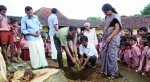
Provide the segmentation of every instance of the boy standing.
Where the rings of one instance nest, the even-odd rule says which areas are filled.
[[[5,16],[7,9],[4,5],[0,5],[0,44],[2,47],[2,53],[5,59],[7,65],[11,65],[8,59],[7,48],[8,43],[10,45],[11,53],[11,61],[13,62],[17,62],[14,58],[14,53],[13,38],[13,34],[12,30],[13,30],[11,26],[10,24],[9,26],[9,23],[6,14]]]
[[[12,27],[13,25],[14,35],[13,36],[14,46],[16,46],[17,50],[17,57],[18,55],[17,60],[21,61],[20,55],[21,47],[20,43],[21,37],[21,28],[18,24],[16,19],[15,18],[12,18],[10,19],[11,23]]]

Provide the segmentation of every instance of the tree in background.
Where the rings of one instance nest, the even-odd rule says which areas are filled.
[[[119,16],[122,18],[126,18],[130,16],[123,15]]]
[[[94,20],[98,21],[102,21],[104,20],[100,17],[88,17],[87,20]]]
[[[150,15],[150,3],[145,7],[144,8],[141,12],[141,15]]]
[[[135,14],[132,16],[141,16],[141,14]]]

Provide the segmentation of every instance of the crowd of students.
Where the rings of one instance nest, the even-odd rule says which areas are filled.
[[[135,68],[137,70],[134,70],[138,73],[142,74],[143,76],[147,76],[150,70],[150,62],[149,64],[150,60],[149,62],[150,56],[150,48],[149,50],[150,44],[150,37],[148,31],[149,30],[145,27],[143,27],[139,28],[139,30],[140,38],[138,42],[136,35],[135,37],[133,34],[133,30],[130,28],[126,28],[126,29],[122,31],[120,45],[120,49],[118,53],[119,61],[120,64],[126,64],[128,65],[127,70],[130,71],[131,71],[131,68]]]

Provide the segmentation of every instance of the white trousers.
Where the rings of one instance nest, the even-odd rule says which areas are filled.
[[[51,57],[53,59],[57,59],[57,52],[54,42],[53,36],[50,36],[51,44],[51,54],[52,52]]]

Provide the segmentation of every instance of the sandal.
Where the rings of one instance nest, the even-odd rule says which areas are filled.
[[[19,57],[18,56],[17,61],[21,61],[23,60]]]
[[[148,74],[146,73],[142,73],[142,76],[148,76]]]
[[[115,79],[115,77],[114,76],[111,76],[107,78],[109,79],[112,80],[110,79]]]
[[[6,65],[8,66],[13,65],[9,62],[11,61],[6,61]]]
[[[19,63],[19,61],[14,59],[12,59],[11,62],[18,63]]]
[[[136,73],[142,73],[138,70],[135,70]]]
[[[107,78],[110,79],[110,80],[119,78],[119,75],[118,77],[114,76],[111,76]]]
[[[115,79],[119,78],[120,75],[121,77],[120,73],[117,75],[112,75],[109,77],[107,78],[109,79],[112,80],[110,79]]]

